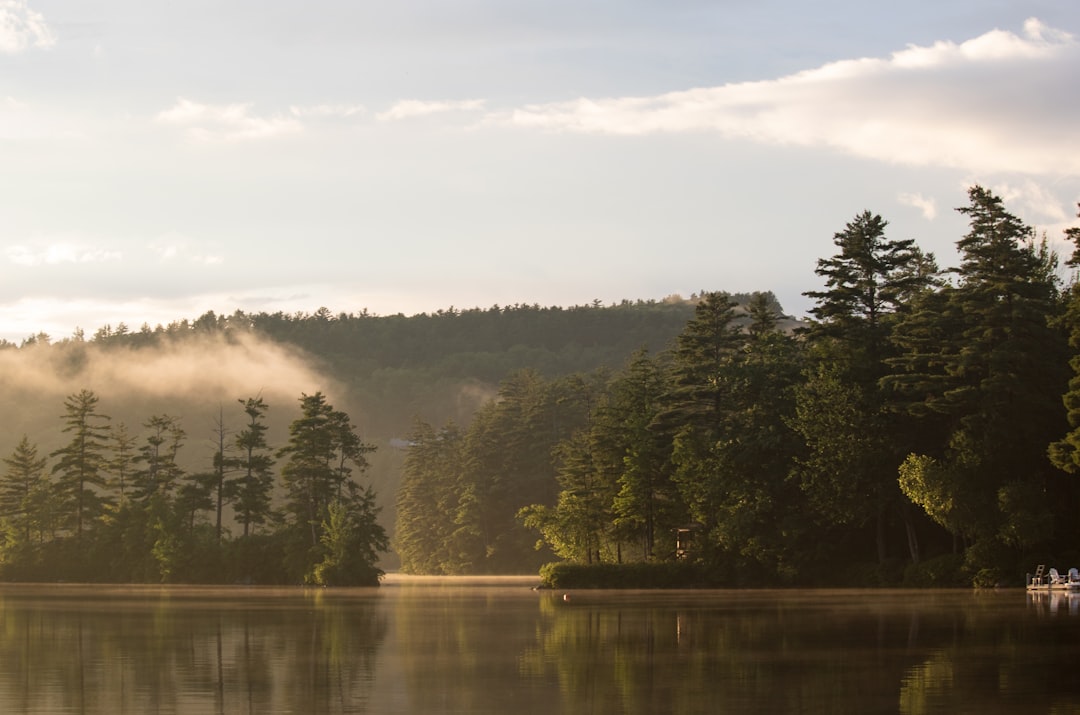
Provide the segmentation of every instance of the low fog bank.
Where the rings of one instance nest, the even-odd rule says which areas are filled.
[[[32,345],[0,351],[0,458],[9,458],[24,434],[37,446],[39,455],[48,458],[47,471],[56,463],[50,454],[70,441],[70,435],[63,432],[66,398],[86,388],[99,397],[98,413],[110,417],[111,425],[123,424],[138,446],[145,444],[146,431],[142,424],[155,415],[166,414],[178,418],[187,436],[178,461],[189,472],[210,471],[217,448],[219,425],[225,425],[229,447],[248,421],[239,401],[260,396],[269,407],[265,417],[268,444],[275,451],[287,443],[289,424],[300,415],[300,395],[322,392],[334,407],[350,415],[362,439],[378,448],[368,455],[369,469],[358,480],[375,488],[382,526],[392,532],[394,503],[404,452],[391,446],[387,437],[372,435],[372,410],[343,382],[334,378],[318,359],[295,347],[275,342],[253,332],[233,331],[217,334],[186,336],[139,347],[108,345],[78,341]],[[394,556],[388,555],[387,567],[395,565]],[[231,510],[227,510],[227,527],[231,526]]]
[[[130,434],[139,437],[144,422],[153,415],[167,414],[178,418],[188,437],[181,461],[195,469],[205,466],[193,464],[212,455],[219,421],[231,435],[239,431],[246,420],[238,400],[261,396],[270,407],[267,417],[271,443],[279,447],[287,436],[288,424],[298,416],[300,395],[322,391],[333,405],[350,413],[358,424],[362,421],[342,401],[344,388],[321,370],[314,360],[298,350],[249,333],[185,337],[142,347],[108,346],[78,341],[36,345],[0,351],[0,405],[4,430],[0,440],[0,455],[7,456],[25,433],[44,455],[66,443],[69,437],[62,432],[65,398],[84,389],[93,391],[99,399],[98,412],[109,416],[113,424],[123,422]]]

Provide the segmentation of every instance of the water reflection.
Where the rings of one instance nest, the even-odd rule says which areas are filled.
[[[238,596],[237,591],[140,589],[111,590],[68,587],[8,588],[0,596],[0,711],[33,713],[232,713],[303,712],[360,713],[371,688],[374,657],[385,632],[385,621],[373,607],[374,596],[348,599],[329,598],[324,591],[249,591]]]
[[[528,673],[556,673],[564,712],[687,713],[704,712],[878,712],[923,713],[945,710],[999,712],[1007,702],[1027,712],[1075,711],[1080,688],[1073,677],[1080,639],[1076,620],[1049,623],[1024,609],[1023,591],[999,593],[812,592],[803,594],[716,594],[711,601],[699,597],[619,599],[619,608],[602,607],[604,594],[572,594],[569,603],[547,602],[548,617],[534,648],[527,650],[522,662]],[[596,702],[618,703],[616,710],[593,710]]]
[[[1059,612],[1066,612],[1071,616],[1080,615],[1080,593],[1074,592],[1052,592],[1043,591],[1039,592],[1026,592],[1029,606],[1040,612],[1044,611],[1054,615]]]
[[[1080,602],[1064,594],[1025,594],[1022,590],[993,592],[571,592],[534,592],[522,583],[396,580],[378,589],[334,591],[234,589],[114,589],[66,587],[0,587],[0,713],[514,713],[777,713],[986,711],[1073,712],[1080,696],[1073,674],[1080,652]]]

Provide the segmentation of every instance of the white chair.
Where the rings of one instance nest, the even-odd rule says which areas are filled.
[[[1050,568],[1048,573],[1051,585],[1056,584],[1067,583],[1067,578],[1060,575],[1056,568]]]

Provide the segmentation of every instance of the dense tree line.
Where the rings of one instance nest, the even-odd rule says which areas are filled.
[[[216,423],[213,457],[201,472],[184,468],[179,457],[188,439],[179,417],[163,413],[146,418],[138,435],[104,413],[95,392],[84,389],[65,399],[61,432],[64,445],[46,455],[25,435],[4,462],[6,468],[0,476],[0,578],[19,580],[72,580],[96,582],[305,583],[324,585],[373,585],[379,580],[378,554],[388,548],[386,533],[376,520],[375,494],[355,479],[368,466],[365,457],[373,448],[361,440],[348,415],[329,404],[322,392],[300,396],[300,416],[290,424],[288,442],[275,449],[265,438],[268,406],[260,396],[239,400],[245,422],[236,434],[227,429],[224,413]],[[239,533],[234,536],[222,521],[231,516]],[[273,496],[276,485],[284,497],[277,504]]]
[[[151,349],[194,338],[252,333],[280,344],[295,346],[321,362],[324,371],[342,380],[349,390],[348,399],[380,416],[376,426],[381,436],[394,436],[408,430],[418,413],[430,419],[468,422],[478,402],[460,400],[463,388],[485,394],[513,371],[530,368],[547,377],[594,370],[605,365],[617,365],[642,344],[658,350],[670,342],[693,312],[694,295],[687,299],[674,296],[662,301],[623,301],[606,306],[599,303],[563,308],[523,304],[463,309],[451,308],[414,315],[377,315],[367,312],[333,312],[323,307],[312,313],[213,313],[156,326],[104,325],[89,335],[78,330],[74,336],[59,338],[43,334],[28,337],[19,346],[0,340],[0,348],[16,349],[51,345],[58,349],[90,345],[106,350]]]
[[[527,570],[550,556],[581,563],[690,559],[706,564],[725,584],[1018,583],[1034,561],[1076,556],[1080,416],[1080,287],[1061,284],[1056,254],[988,190],[977,186],[968,191],[968,233],[957,241],[959,265],[944,270],[912,240],[888,238],[886,220],[865,211],[834,236],[837,253],[816,263],[824,288],[806,294],[815,301],[808,324],[796,331],[785,330],[770,295],[754,295],[744,306],[725,293],[703,293],[675,341],[661,352],[639,351],[619,370],[546,380],[531,372],[516,373],[467,428],[416,423],[397,500],[396,546],[405,570],[424,574]],[[1065,235],[1078,246],[1067,265],[1080,268],[1080,228]],[[530,536],[540,536],[540,552],[525,548]]]

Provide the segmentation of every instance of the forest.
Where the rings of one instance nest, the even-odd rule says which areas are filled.
[[[443,311],[409,317],[341,313],[204,315],[195,320],[133,330],[122,324],[58,339],[39,333],[18,344],[0,343],[0,410],[9,439],[0,468],[0,579],[30,581],[369,584],[398,563],[388,543],[405,434],[418,412],[465,419],[496,392],[499,377],[529,364],[550,374],[591,369],[630,352],[629,341],[666,343],[692,313],[692,301],[675,299],[562,309],[526,305]]]
[[[683,298],[552,308],[526,304],[395,317],[348,313],[203,315],[164,326],[108,326],[57,340],[43,334],[0,346],[0,404],[11,441],[0,477],[0,577],[7,580],[371,584],[389,567],[416,574],[534,573],[547,562],[593,565],[694,564],[723,586],[1020,585],[1033,564],[1077,559],[1080,453],[1080,287],[1062,275],[1080,266],[1080,227],[1064,232],[1075,252],[1063,260],[991,192],[975,185],[961,211],[970,228],[957,242],[958,265],[944,269],[912,239],[891,238],[884,218],[864,210],[834,235],[835,254],[816,262],[822,285],[805,322],[786,317],[772,294],[705,291]]]
[[[187,436],[178,418],[162,412],[143,421],[143,437],[137,437],[123,422],[111,423],[94,392],[84,389],[65,399],[62,433],[70,441],[46,456],[24,435],[4,462],[6,469],[0,481],[0,565],[4,578],[27,581],[251,583],[333,585],[377,585],[381,571],[376,565],[378,553],[388,548],[386,532],[378,523],[373,491],[354,480],[353,471],[366,468],[365,454],[373,448],[361,441],[348,415],[329,404],[322,393],[300,396],[301,415],[289,425],[289,442],[272,452],[266,441],[266,403],[258,396],[239,401],[247,423],[233,436],[218,422],[218,449],[204,471],[186,471],[177,460]],[[236,539],[224,539],[223,512],[232,510],[239,532]],[[274,505],[274,463],[280,461],[280,502]]]
[[[959,266],[943,269],[911,239],[888,238],[882,217],[863,211],[833,237],[837,253],[816,263],[823,289],[806,294],[815,302],[806,325],[787,331],[766,294],[753,295],[744,307],[723,292],[705,293],[671,347],[657,352],[638,350],[619,368],[547,379],[527,369],[508,377],[468,425],[415,423],[397,497],[396,549],[405,572],[447,574],[532,569],[555,559],[580,565],[688,561],[705,567],[712,583],[727,586],[829,585],[1020,586],[1035,562],[1077,559],[1080,450],[1080,288],[1061,279],[1058,255],[991,192],[975,185],[964,208],[970,231],[957,242]],[[1080,266],[1080,227],[1065,233],[1077,248],[1065,267]]]

